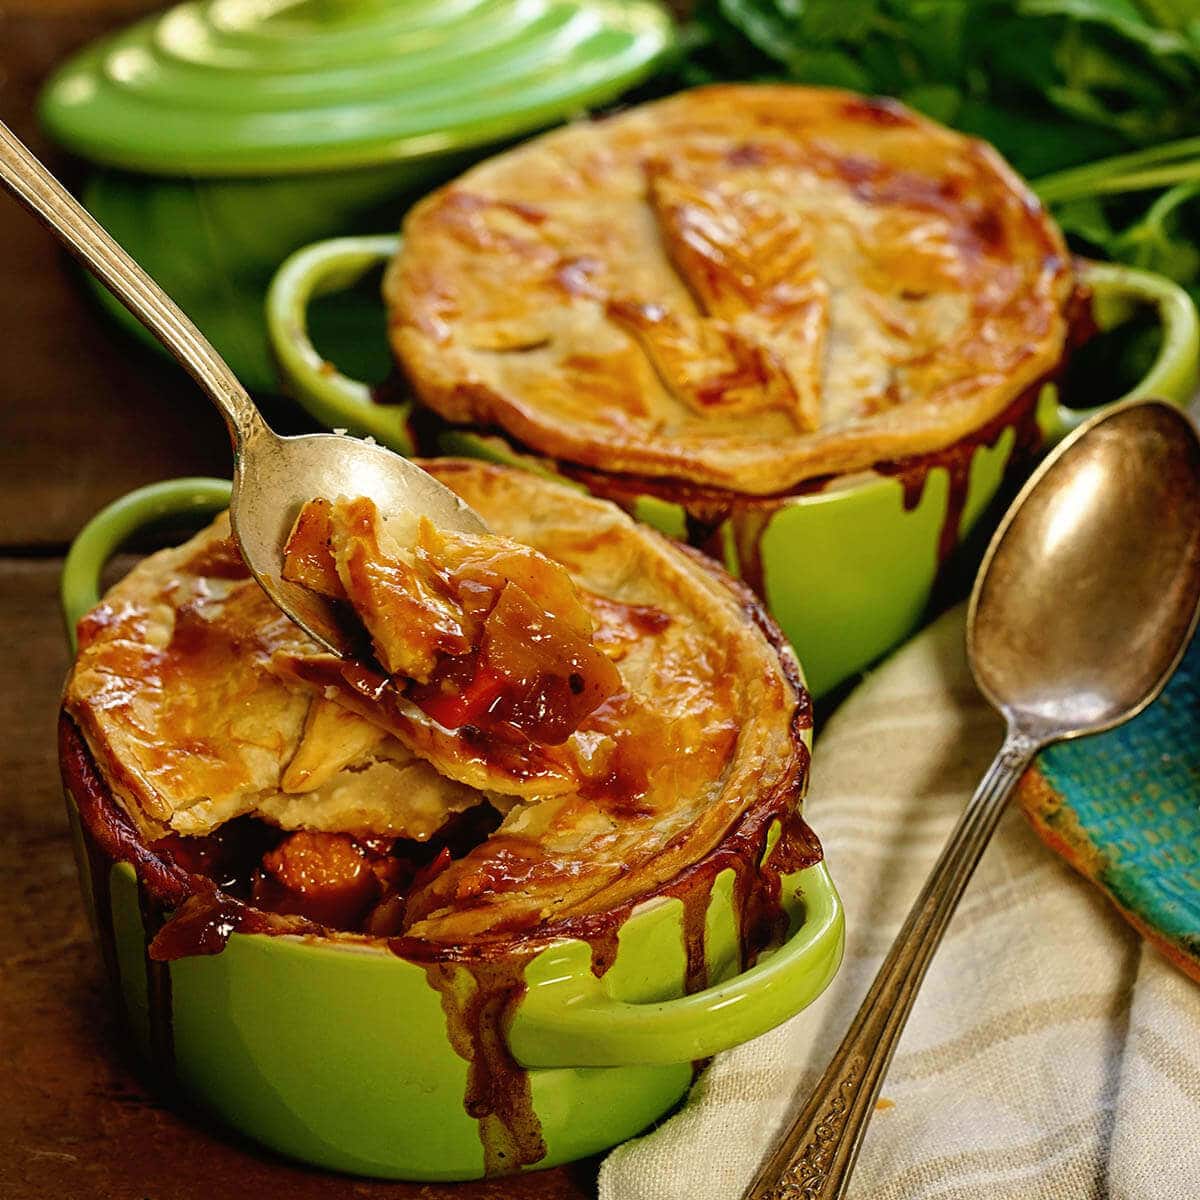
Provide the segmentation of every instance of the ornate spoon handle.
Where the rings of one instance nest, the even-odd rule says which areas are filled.
[[[949,838],[922,891],[913,906],[839,1048],[806,1103],[745,1194],[743,1200],[836,1200],[844,1195],[879,1089],[929,964],[973,872],[1005,808],[1010,792],[1042,743],[1012,728]]]
[[[265,430],[265,424],[243,386],[188,317],[62,185],[4,123],[0,121],[0,182],[56,235],[67,249],[93,271],[143,324],[161,340],[223,414],[236,445],[241,445]]]

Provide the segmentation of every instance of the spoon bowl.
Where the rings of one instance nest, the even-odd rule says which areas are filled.
[[[1169,404],[1149,401],[1112,409],[1064,446],[1033,475],[1002,522],[981,567],[969,607],[967,649],[972,671],[981,690],[1012,726],[1042,742],[1099,732],[1132,717],[1154,699],[1174,670],[1195,627],[1200,570],[1200,446],[1187,415]]]

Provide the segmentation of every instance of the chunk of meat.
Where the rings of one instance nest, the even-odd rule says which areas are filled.
[[[442,655],[467,654],[473,645],[469,616],[440,586],[437,577],[424,568],[418,557],[395,546],[383,531],[381,516],[373,502],[365,498],[337,500],[332,509],[332,548],[337,571],[353,609],[369,633],[378,660],[389,674],[426,681]]]
[[[348,835],[300,831],[289,836],[262,858],[262,871],[255,875],[252,894],[254,903],[261,908],[280,913],[301,915],[334,928],[355,929],[383,892],[383,885],[373,869],[367,851]]]
[[[590,639],[540,607],[525,590],[515,583],[506,584],[485,620],[479,645],[474,654],[445,660],[428,685],[409,690],[415,703],[447,729],[473,725],[485,731],[506,724],[541,746],[564,743],[587,716],[621,685],[617,669]]]
[[[346,594],[337,571],[333,556],[331,506],[330,501],[318,498],[306,503],[298,516],[284,548],[283,578],[327,597],[344,599]]]

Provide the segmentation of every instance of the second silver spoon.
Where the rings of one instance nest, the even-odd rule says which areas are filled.
[[[968,611],[967,649],[972,670],[983,693],[1007,720],[1005,741],[948,840],[834,1057],[813,1092],[744,1196],[746,1200],[836,1200],[844,1195],[879,1090],[925,974],[955,909],[1021,775],[1041,748],[1052,742],[1103,731],[1132,718],[1156,697],[1177,665],[1196,626],[1200,594],[1200,440],[1186,414],[1153,400],[1116,407],[1082,427],[1039,467],[1002,521],[980,569]]]

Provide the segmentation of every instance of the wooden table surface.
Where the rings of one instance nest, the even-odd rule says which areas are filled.
[[[128,340],[94,308],[65,257],[31,217],[0,195],[0,631],[0,912],[0,1067],[7,1081],[0,1104],[0,1196],[10,1200],[118,1198],[122,1200],[223,1200],[248,1196],[308,1200],[336,1196],[477,1200],[575,1200],[594,1195],[595,1163],[479,1185],[423,1186],[361,1181],[292,1166],[165,1106],[147,1090],[115,1044],[95,950],[89,940],[71,854],[54,750],[56,703],[67,660],[56,595],[64,548],[86,519],[111,499],[143,483],[182,474],[229,474],[228,448],[219,418],[181,373]],[[34,96],[49,69],[78,46],[156,6],[144,0],[0,0],[0,116],[70,183],[80,170],[41,137],[33,115]]]

